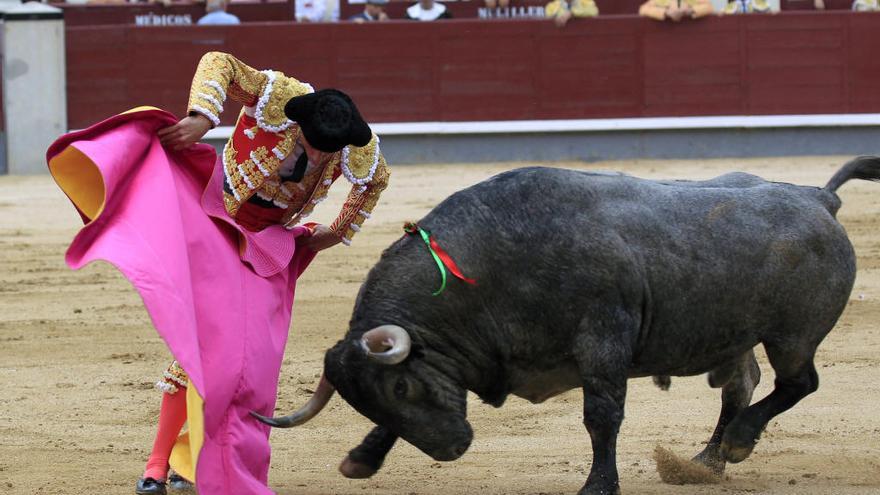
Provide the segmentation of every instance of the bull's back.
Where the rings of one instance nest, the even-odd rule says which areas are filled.
[[[479,279],[477,288],[453,283],[446,301],[472,317],[474,332],[486,327],[502,327],[507,337],[522,342],[534,356],[569,349],[571,339],[598,305],[615,305],[637,317],[636,373],[703,373],[721,358],[732,357],[764,339],[792,331],[828,331],[843,309],[854,278],[854,254],[843,229],[833,217],[837,197],[820,189],[768,182],[747,174],[730,174],[705,182],[657,182],[616,174],[600,174],[559,169],[531,168],[504,173],[451,196],[421,221],[461,265],[466,274]]]

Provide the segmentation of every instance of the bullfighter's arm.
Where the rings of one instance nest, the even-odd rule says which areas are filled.
[[[390,174],[384,158],[378,146],[378,138],[374,135],[372,141],[366,146],[355,151],[344,151],[343,159],[340,163],[342,173],[353,185],[339,215],[330,227],[339,236],[344,244],[349,244],[353,235],[359,232],[364,221],[370,217],[373,209],[377,203],[380,195],[387,186]],[[366,175],[358,178],[352,170],[363,170]],[[347,164],[347,159],[352,161]]]
[[[218,126],[220,122],[219,117],[223,110],[223,105],[227,97],[246,106],[252,106],[256,105],[267,84],[268,78],[267,74],[256,70],[245,64],[230,54],[218,52],[208,52],[201,59],[192,82],[188,107],[189,114],[198,113],[208,118],[214,127]]]

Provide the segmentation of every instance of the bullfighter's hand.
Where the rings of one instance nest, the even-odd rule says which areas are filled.
[[[179,150],[187,148],[197,142],[211,129],[212,125],[210,121],[205,116],[198,114],[185,117],[176,124],[159,130],[158,135],[162,144],[175,150]]]
[[[319,225],[321,224],[315,226],[310,237],[304,239],[302,245],[316,252],[329,248],[341,242],[341,237],[325,225]]]

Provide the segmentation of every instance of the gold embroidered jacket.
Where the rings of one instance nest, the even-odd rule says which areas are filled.
[[[284,107],[289,98],[313,92],[312,86],[276,71],[253,69],[229,54],[211,51],[202,57],[192,83],[188,107],[190,112],[202,114],[217,126],[227,98],[244,105],[231,137],[227,143],[222,156],[226,182],[224,200],[227,212],[233,219],[238,216],[248,201],[255,200],[278,209],[278,221],[291,229],[311,213],[314,207],[324,199],[330,186],[341,174],[352,184],[352,188],[339,215],[330,228],[347,244],[370,215],[387,183],[390,174],[379,147],[379,138],[374,134],[371,141],[364,147],[349,146],[336,153],[323,153],[317,168],[308,172],[300,184],[280,180],[279,168],[292,152],[301,134],[299,126],[284,115]]]

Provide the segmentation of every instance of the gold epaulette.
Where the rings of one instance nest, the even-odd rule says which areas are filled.
[[[341,172],[352,184],[363,187],[372,181],[378,165],[381,154],[379,146],[379,138],[374,133],[368,145],[361,147],[351,145],[343,148],[341,160]]]
[[[267,76],[265,87],[258,100],[255,110],[255,117],[260,128],[268,132],[281,132],[293,126],[294,122],[287,118],[284,112],[285,106],[289,99],[311,93],[315,90],[312,86],[276,71],[267,70],[261,72]]]

